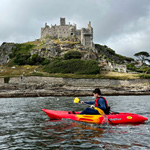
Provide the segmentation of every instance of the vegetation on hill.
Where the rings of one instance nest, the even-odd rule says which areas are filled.
[[[131,63],[127,65],[127,68],[130,70],[141,73],[150,74],[150,67],[148,65],[144,65],[137,67],[136,67],[134,63]]]
[[[31,49],[32,49],[36,46],[32,44],[24,43],[26,44],[15,44],[15,46],[12,50],[12,54],[9,54],[9,56],[12,60],[9,64],[9,66],[17,64],[15,65],[38,65],[42,64],[44,65],[49,63],[49,60],[45,59],[47,58],[42,57],[37,54],[33,54],[31,57]]]
[[[9,58],[11,59],[7,65],[11,67],[14,66],[20,66],[18,68],[25,65],[32,66],[36,66],[32,71],[21,69],[15,72],[15,69],[12,69],[12,73],[8,68],[9,71],[1,72],[0,76],[6,76],[7,73],[11,76],[20,75],[24,72],[28,75],[48,76],[52,76],[80,78],[106,78],[125,79],[129,79],[130,77],[124,74],[121,77],[115,74],[114,77],[109,75],[100,74],[101,70],[99,63],[99,60],[104,60],[108,62],[119,64],[123,64],[127,65],[128,70],[133,71],[140,73],[140,74],[130,78],[150,78],[150,69],[149,65],[145,64],[145,61],[149,62],[148,56],[150,57],[148,53],[140,52],[134,55],[140,59],[143,63],[143,66],[137,67],[135,62],[133,58],[123,56],[115,53],[115,51],[108,47],[97,44],[95,45],[95,49],[86,48],[78,42],[74,42],[74,38],[72,41],[67,40],[51,39],[51,40],[47,38],[43,41],[37,40],[36,41],[19,44],[14,44],[12,49],[12,53],[9,54]],[[37,72],[35,71],[33,70],[37,70]]]
[[[45,67],[44,71],[51,73],[67,73],[84,74],[98,74],[100,73],[100,69],[98,65],[98,62],[94,60],[89,60],[85,61],[80,59],[76,59],[62,60],[55,60],[57,59],[53,60],[50,64]]]
[[[150,54],[148,52],[142,51],[137,53],[133,56],[137,57],[139,62],[141,62],[141,64],[140,65],[136,65],[136,62],[129,63],[127,66],[128,69],[136,72],[143,73],[140,77],[145,78],[150,78],[150,75],[147,74],[150,74],[150,66],[147,64],[150,63],[150,59],[148,58],[150,58]]]
[[[84,74],[99,74],[100,72],[100,67],[98,66],[98,62],[95,60],[81,60],[82,55],[81,54],[80,52],[76,51],[71,51],[67,52],[64,56],[64,59],[53,59],[44,69],[44,71],[51,73],[67,73]]]
[[[121,64],[128,63],[132,61],[134,61],[134,59],[129,57],[123,56],[115,53],[115,51],[105,45],[106,46],[98,45],[100,44],[95,44],[95,48],[99,51],[98,52],[101,56],[99,57],[103,58],[102,57],[106,59],[107,61],[116,63]]]

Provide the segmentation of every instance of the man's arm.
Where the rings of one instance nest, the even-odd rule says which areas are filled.
[[[88,101],[90,102],[81,101],[81,104],[85,104],[83,103],[91,105],[95,103],[95,101]]]
[[[95,101],[88,101],[90,102],[85,102],[83,103],[90,104],[91,105],[95,103]]]

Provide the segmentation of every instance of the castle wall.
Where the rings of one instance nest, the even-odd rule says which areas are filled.
[[[76,30],[75,34],[77,38],[81,41],[81,30]]]
[[[41,28],[41,39],[45,38],[49,33],[50,27],[49,26],[45,26],[45,28]]]
[[[91,43],[92,45],[91,40],[91,35],[86,35],[84,36],[85,40],[85,46],[92,47],[92,46]]]
[[[44,28],[41,28],[41,39],[43,39],[47,36],[50,36],[58,38],[64,37],[65,38],[73,36],[77,35],[76,34],[76,27],[71,25],[72,26],[66,25],[64,26],[53,26],[50,28],[49,26]],[[81,32],[80,31],[77,32],[78,34],[79,37]]]

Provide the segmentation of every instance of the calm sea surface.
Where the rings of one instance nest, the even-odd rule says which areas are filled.
[[[88,150],[142,150],[150,150],[150,121],[140,125],[118,125],[114,126],[110,125],[96,125],[85,123],[77,122],[70,120],[54,121],[50,121],[46,114],[40,110],[43,108],[57,110],[69,110],[81,111],[88,106],[85,105],[75,104],[73,102],[74,97],[39,97],[35,98],[0,98],[0,150],[22,150],[26,149],[31,150],[66,150]],[[122,112],[129,112],[136,113],[142,115],[146,117],[150,120],[150,96],[106,96],[107,100],[113,111]],[[80,100],[94,100],[94,97],[80,97]]]

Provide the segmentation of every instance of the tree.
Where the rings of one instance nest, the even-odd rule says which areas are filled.
[[[144,61],[149,61],[148,57],[150,57],[150,54],[148,52],[142,51],[141,52],[135,53],[134,56],[138,58],[140,61],[141,59],[142,64],[146,62]]]

